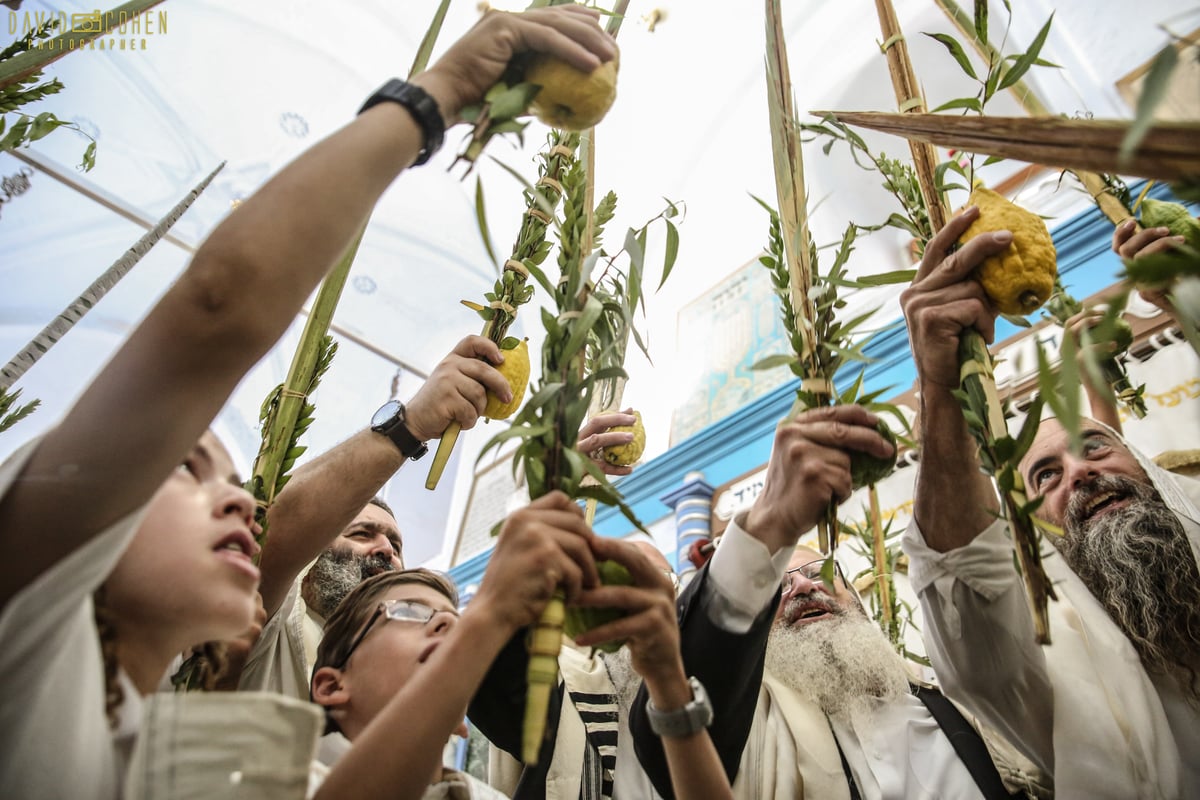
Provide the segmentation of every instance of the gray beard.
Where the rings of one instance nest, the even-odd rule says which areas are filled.
[[[631,654],[628,646],[624,646],[614,653],[603,653],[603,659],[615,692],[620,709],[622,715],[629,713],[642,682],[642,678],[632,666]]]
[[[1192,703],[1200,702],[1200,688],[1196,667],[1200,662],[1200,572],[1185,531],[1178,517],[1166,506],[1152,486],[1121,476],[1102,476],[1073,493],[1065,514],[1063,539],[1052,539],[1063,558],[1129,639],[1149,672],[1175,677]],[[1084,518],[1087,503],[1100,492],[1117,491],[1131,498],[1128,504],[1089,521]]]
[[[327,548],[318,558],[305,577],[303,584],[303,599],[310,609],[327,620],[346,596],[363,581],[377,574],[395,569],[390,559],[382,554],[371,556],[356,555],[350,550]]]
[[[866,713],[875,702],[889,702],[909,691],[908,676],[904,663],[878,627],[860,611],[849,612],[841,610],[833,617],[805,625],[793,626],[779,619],[773,625],[766,647],[766,671],[805,699],[817,705],[826,715],[850,719]],[[788,604],[798,602],[804,598],[793,598]]]

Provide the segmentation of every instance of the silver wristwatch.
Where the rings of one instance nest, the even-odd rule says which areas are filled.
[[[703,686],[697,678],[691,676],[688,680],[693,696],[691,701],[681,708],[669,711],[661,711],[656,709],[652,701],[647,702],[646,710],[651,729],[659,737],[675,738],[688,736],[706,728],[711,724],[713,717],[712,705]]]

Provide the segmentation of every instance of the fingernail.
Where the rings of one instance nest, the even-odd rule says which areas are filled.
[[[997,244],[1006,245],[1012,242],[1013,234],[1009,231],[998,231],[993,233],[993,239]]]
[[[632,442],[634,438],[634,433],[625,433],[622,438],[626,442]]]
[[[1134,219],[1130,219],[1123,222],[1120,226],[1121,232],[1128,232],[1132,230],[1135,226],[1136,222]]]
[[[1154,229],[1154,233],[1162,236],[1166,236],[1170,233],[1170,229],[1166,227],[1158,227]]]
[[[1181,235],[1176,236],[1172,236],[1171,241],[1178,243],[1183,243],[1186,241],[1186,237]]]

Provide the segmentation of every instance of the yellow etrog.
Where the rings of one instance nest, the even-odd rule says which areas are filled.
[[[1013,241],[1005,251],[984,259],[976,269],[976,276],[995,307],[1002,313],[1014,315],[1027,315],[1039,308],[1052,294],[1057,273],[1055,245],[1041,217],[1014,204],[992,190],[979,186],[972,191],[969,203],[979,206],[980,214],[961,237],[960,245],[981,234],[1002,230],[1012,231]]]
[[[631,442],[620,445],[614,445],[603,448],[603,458],[609,464],[615,466],[630,466],[636,463],[641,457],[644,451],[646,442],[646,434],[640,412],[634,411],[635,423],[631,426],[613,426],[609,432],[632,432],[634,437]]]
[[[529,109],[545,124],[565,131],[583,131],[601,121],[615,100],[618,61],[616,57],[587,74],[555,56],[543,54],[535,56],[525,71],[524,80],[541,86]]]
[[[505,378],[512,393],[512,400],[508,403],[504,403],[492,392],[488,391],[484,417],[495,420],[506,419],[518,409],[523,401],[530,374],[530,362],[527,341],[522,339],[513,349],[501,351],[505,359],[503,363],[495,367]]]

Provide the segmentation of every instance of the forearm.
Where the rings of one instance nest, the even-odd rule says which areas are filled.
[[[148,315],[55,430],[50,431],[27,466],[28,480],[19,482],[0,505],[0,544],[11,545],[27,530],[55,531],[30,552],[28,561],[0,575],[0,597],[7,597],[67,552],[144,503],[205,430],[247,370],[262,357],[293,320],[299,308],[364,223],[373,204],[395,175],[414,159],[422,143],[419,129],[405,110],[391,103],[376,107],[300,157],[228,217],[203,244],[186,271]]]
[[[295,578],[305,566],[321,553],[360,512],[403,463],[405,459],[389,438],[365,429],[298,469],[271,507],[267,519],[267,542],[260,561],[262,576],[260,590],[268,614],[275,613]]]
[[[1123,431],[1118,409],[1112,396],[1104,391],[1093,386],[1091,377],[1085,373],[1083,379],[1085,393],[1089,403],[1090,414],[1092,418],[1109,426],[1119,433]]]
[[[338,761],[314,799],[349,798],[356,800],[400,800],[421,798],[441,762],[443,747],[449,735],[462,720],[469,700],[482,679],[493,658],[512,632],[487,620],[484,615],[468,613],[399,693],[395,695],[362,732],[353,738],[351,750]]]
[[[681,650],[685,674],[696,676],[707,689],[714,714],[709,736],[730,784],[736,777],[745,743],[750,731],[763,673],[766,643],[778,598],[777,589],[774,598],[744,633],[732,633],[722,629],[707,616],[701,596],[713,565],[711,561],[695,578],[681,598]],[[674,797],[671,785],[670,772],[662,742],[651,730],[645,708],[649,687],[642,687],[630,713],[630,727],[639,761],[659,793],[668,800]]]
[[[970,436],[957,399],[944,388],[924,385],[921,391],[921,457],[914,495],[914,515],[928,545],[935,550],[943,552],[966,545],[995,519],[999,504],[990,478],[981,472],[974,441]]]
[[[677,800],[700,798],[715,800],[732,796],[729,783],[716,749],[706,729],[687,736],[661,738],[674,795]],[[669,710],[683,707],[693,698],[681,663],[676,674],[670,677],[656,678],[647,677],[644,681],[650,699],[658,709]]]

